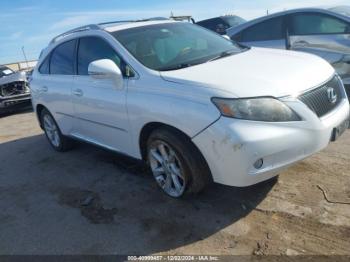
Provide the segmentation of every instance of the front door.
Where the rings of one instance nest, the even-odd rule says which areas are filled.
[[[77,60],[77,75],[74,79],[74,86],[72,91],[76,122],[74,135],[90,142],[121,152],[127,153],[130,146],[130,141],[129,130],[126,106],[127,80],[124,81],[124,86],[118,88],[113,79],[97,79],[88,75],[88,67],[91,62],[101,59],[109,59],[113,61],[120,67],[122,62],[115,50],[103,39],[99,37],[84,37],[79,40]]]

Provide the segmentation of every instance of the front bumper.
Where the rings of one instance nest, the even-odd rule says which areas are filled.
[[[28,104],[29,105],[31,101],[31,95],[30,93],[26,93],[24,94],[6,97],[1,97],[0,95],[0,110],[5,109],[9,109],[15,107],[24,105]]]
[[[304,104],[297,100],[283,101],[287,104],[301,116],[303,117],[303,121],[294,122],[272,123],[240,120],[222,117],[212,125],[194,138],[193,141],[200,150],[205,158],[213,175],[213,180],[218,183],[233,186],[243,187],[252,185],[263,181],[275,176],[291,165],[325,148],[330,142],[334,128],[340,125],[345,120],[349,118],[349,103],[345,98],[338,107],[326,116],[319,118]],[[263,166],[258,169],[254,167],[254,163],[259,159],[263,159]]]

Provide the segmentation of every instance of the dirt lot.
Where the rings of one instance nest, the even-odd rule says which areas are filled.
[[[214,185],[201,195],[181,200],[174,200],[164,195],[157,187],[143,165],[136,161],[89,145],[79,144],[74,150],[62,154],[51,150],[31,111],[18,114],[1,116],[0,124],[0,254],[201,254],[345,254],[350,255],[350,204],[336,204],[328,202],[319,187],[325,189],[329,201],[350,202],[350,130],[338,141],[325,150],[282,173],[279,178],[249,188],[243,189]]]

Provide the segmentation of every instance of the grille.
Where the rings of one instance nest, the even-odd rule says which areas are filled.
[[[324,85],[320,87],[307,92],[298,97],[301,101],[305,104],[319,117],[321,117],[332,111],[334,109],[340,104],[344,97],[344,91],[340,81],[335,77]],[[336,96],[336,101],[331,99]]]
[[[25,82],[23,82],[17,81],[19,82],[15,82],[8,84],[7,84],[0,86],[0,95],[5,97],[6,96],[18,95],[26,93],[25,92]]]

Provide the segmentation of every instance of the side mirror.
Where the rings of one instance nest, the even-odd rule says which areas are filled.
[[[98,79],[113,79],[116,83],[117,87],[122,87],[123,85],[123,77],[122,73],[120,69],[112,60],[108,59],[100,59],[102,60],[97,60],[90,63],[88,67],[88,74],[92,77]]]

